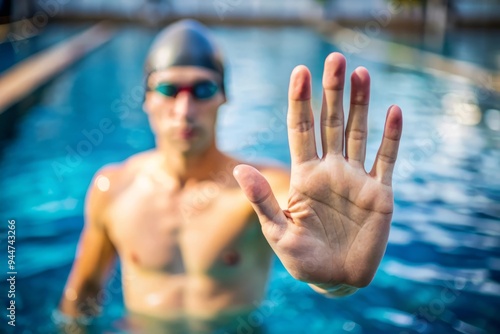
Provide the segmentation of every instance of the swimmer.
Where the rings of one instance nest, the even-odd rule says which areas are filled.
[[[124,303],[130,314],[176,323],[185,319],[202,319],[208,322],[254,311],[263,299],[269,274],[272,254],[276,254],[290,274],[296,279],[307,283],[318,293],[331,297],[342,297],[368,285],[374,276],[386,248],[393,211],[392,175],[402,131],[402,114],[399,107],[391,106],[387,113],[383,137],[373,167],[366,171],[364,167],[367,137],[367,118],[370,89],[369,73],[364,67],[357,68],[351,75],[352,85],[348,121],[344,129],[343,95],[346,60],[340,53],[332,53],[325,60],[323,79],[323,106],[321,112],[321,142],[324,154],[319,158],[316,148],[311,103],[311,74],[305,66],[297,66],[291,74],[289,90],[288,130],[292,170],[263,164],[252,166],[223,153],[217,148],[215,127],[218,109],[226,101],[223,57],[208,28],[195,21],[183,20],[169,26],[154,41],[146,61],[147,89],[143,107],[155,137],[155,149],[134,155],[122,163],[106,166],[97,172],[87,194],[84,226],[79,243],[78,251],[60,303],[60,312],[77,322],[80,317],[99,314],[99,306],[96,301],[116,260],[120,260]]]

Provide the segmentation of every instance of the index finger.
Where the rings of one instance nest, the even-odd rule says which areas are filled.
[[[311,76],[309,71],[306,66],[301,65],[296,67],[293,71],[291,75],[289,90],[289,105],[287,118],[289,142],[292,164],[299,164],[303,162],[317,158],[316,146],[314,132],[314,119],[311,106]]]

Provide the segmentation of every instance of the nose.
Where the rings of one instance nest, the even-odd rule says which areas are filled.
[[[193,97],[190,92],[184,91],[179,92],[175,98],[174,106],[173,110],[176,118],[181,119],[189,119],[193,117],[195,112],[195,102]]]

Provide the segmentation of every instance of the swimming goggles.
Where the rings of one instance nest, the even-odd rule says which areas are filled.
[[[166,82],[159,83],[156,87],[148,89],[153,90],[167,97],[174,98],[182,91],[186,91],[190,93],[197,100],[206,100],[212,98],[216,94],[219,89],[219,85],[215,81],[207,80],[199,81],[191,85],[183,86],[172,83]]]

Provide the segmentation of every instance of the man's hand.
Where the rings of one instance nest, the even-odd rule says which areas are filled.
[[[364,68],[357,68],[352,75],[351,101],[348,122],[344,133],[343,99],[346,62],[342,54],[334,53],[326,58],[323,79],[323,103],[321,113],[321,137],[323,152],[322,159],[317,155],[311,106],[311,74],[305,66],[299,66],[292,72],[289,91],[288,131],[292,163],[288,207],[284,211],[280,207],[266,179],[255,168],[245,165],[236,166],[234,173],[237,180],[259,217],[265,237],[286,268],[296,279],[315,284],[322,291],[328,291],[329,287],[340,286],[364,287],[370,283],[384,254],[388,238],[393,209],[392,175],[402,131],[402,114],[399,107],[393,106],[388,110],[382,142],[371,171],[367,173],[364,168],[367,137],[367,118],[370,87],[369,72]]]

